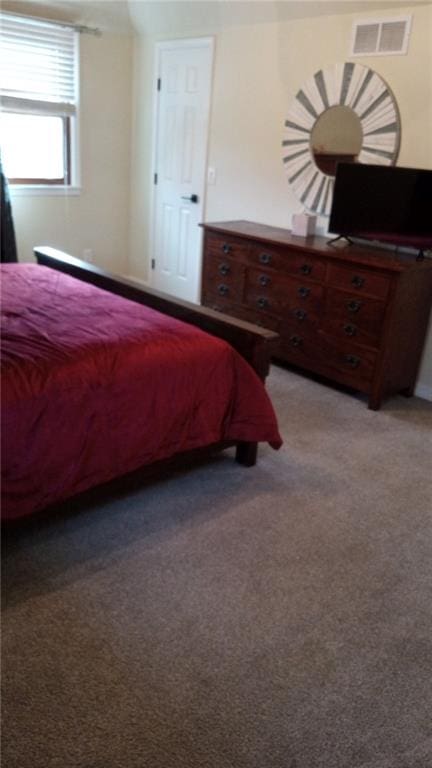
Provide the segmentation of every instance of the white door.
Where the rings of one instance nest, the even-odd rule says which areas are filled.
[[[198,225],[203,219],[207,156],[207,146],[213,51],[213,42],[210,37],[191,40],[181,40],[158,44],[157,56],[158,96],[155,144],[153,226],[152,241],[152,285],[159,290],[189,301],[198,302],[200,298],[202,230]]]

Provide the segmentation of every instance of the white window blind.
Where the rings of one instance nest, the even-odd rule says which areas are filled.
[[[62,115],[74,115],[76,111],[77,89],[78,33],[73,29],[44,21],[36,20],[5,13],[0,14],[0,93],[3,109],[17,112]]]

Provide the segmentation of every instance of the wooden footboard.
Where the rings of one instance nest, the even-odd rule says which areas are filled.
[[[279,337],[277,333],[207,308],[177,299],[142,285],[135,281],[118,276],[96,266],[85,262],[61,251],[50,247],[38,246],[33,249],[38,264],[50,267],[135,302],[142,304],[187,323],[197,326],[203,330],[228,342],[251,365],[263,382],[269,371],[271,357],[275,352]],[[256,463],[257,443],[237,443],[236,448],[236,461],[245,466],[252,466]]]
[[[156,291],[130,279],[123,278],[51,247],[38,246],[34,248],[34,254],[39,264],[53,268],[115,294],[152,308],[182,321],[199,327],[209,333],[225,340],[239,352],[255,370],[261,379],[265,380],[269,370],[271,356],[274,354],[279,337],[277,333],[207,308],[174,298],[166,294]]]

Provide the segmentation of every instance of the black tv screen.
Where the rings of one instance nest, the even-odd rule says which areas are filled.
[[[337,166],[329,228],[329,232],[346,237],[350,236],[388,242],[398,245],[410,246],[422,250],[432,248],[432,170],[417,169],[392,166],[370,165],[355,163],[341,163]]]

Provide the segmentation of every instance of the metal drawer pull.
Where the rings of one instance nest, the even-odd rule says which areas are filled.
[[[265,297],[259,297],[257,301],[258,306],[262,309],[267,308],[269,305],[269,300]]]
[[[362,305],[362,302],[354,300],[351,300],[347,302],[347,308],[350,312],[354,313],[358,312]]]
[[[223,253],[227,254],[231,252],[232,251],[232,247],[227,243],[225,243],[222,245],[222,249]]]
[[[302,338],[296,335],[292,335],[289,339],[290,344],[295,347],[299,347],[302,343]]]
[[[355,325],[351,324],[345,324],[343,327],[344,332],[349,336],[355,336],[357,332],[357,329]]]
[[[261,275],[259,278],[259,284],[264,287],[265,287],[270,284],[271,280],[271,279],[269,276],[265,275]]]
[[[231,270],[231,269],[230,265],[225,263],[221,263],[218,268],[219,273],[223,275],[224,276],[228,274]]]
[[[307,315],[306,311],[305,311],[301,309],[296,309],[294,312],[294,316],[300,321],[304,321],[302,320],[306,319]]]
[[[351,280],[351,284],[356,287],[359,288],[363,287],[365,280],[364,278],[358,275],[354,275]]]
[[[312,266],[311,266],[308,264],[303,264],[300,269],[300,272],[305,275],[309,275],[312,271]]]
[[[265,264],[269,264],[271,261],[271,255],[267,253],[264,252],[259,255],[259,259],[260,263]]]
[[[358,367],[360,363],[361,362],[359,357],[355,356],[356,355],[347,354],[344,358],[345,362],[352,368],[354,369]]]
[[[229,292],[229,287],[223,284],[220,284],[217,289],[219,294],[222,296],[226,296]]]
[[[305,298],[310,294],[310,288],[302,286],[298,289],[298,293],[300,297]]]

